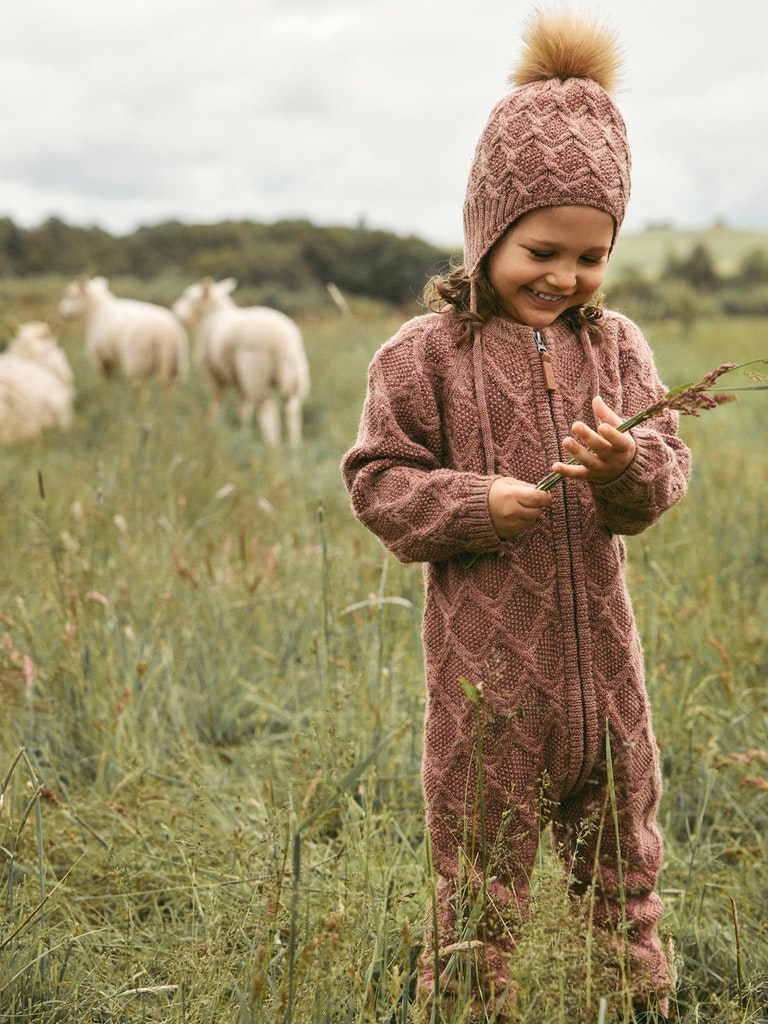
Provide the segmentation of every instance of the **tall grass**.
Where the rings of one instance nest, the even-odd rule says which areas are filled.
[[[206,418],[206,389],[196,373],[169,401],[156,390],[143,401],[121,382],[101,383],[84,360],[77,326],[61,331],[80,386],[76,426],[31,448],[2,452],[3,553],[0,559],[0,895],[0,1019],[10,1022],[397,1022],[409,1019],[413,970],[431,900],[419,775],[423,694],[420,636],[421,569],[397,564],[351,517],[337,462],[354,437],[370,357],[404,314],[361,302],[347,318],[327,311],[302,317],[314,381],[302,454],[269,454],[252,431]],[[664,767],[664,929],[676,943],[679,973],[676,1019],[729,1024],[768,1017],[765,836],[768,813],[765,664],[768,613],[766,461],[768,422],[761,395],[682,423],[696,460],[688,499],[630,546],[631,587],[646,649],[648,680]],[[565,900],[544,844],[529,918],[515,962],[520,1022],[596,1021],[603,993],[602,952],[584,917]],[[667,385],[697,378],[720,362],[765,354],[765,324],[723,321],[700,326],[683,339],[672,325],[650,337]],[[4,315],[53,319],[61,281],[3,285]]]

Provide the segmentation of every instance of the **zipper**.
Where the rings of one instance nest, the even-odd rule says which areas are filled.
[[[572,606],[573,625],[576,648],[576,666],[579,683],[579,691],[582,713],[582,749],[581,764],[573,782],[574,786],[583,773],[586,761],[588,737],[586,706],[584,690],[584,679],[581,658],[581,648],[579,634],[578,615],[575,600]],[[556,436],[557,431],[551,394],[557,389],[551,358],[540,330],[534,328],[533,335],[540,358],[544,382],[546,387],[550,414]],[[571,529],[568,503],[564,487],[563,490],[563,508],[568,546],[568,560],[572,594],[576,594],[576,584],[570,537]]]

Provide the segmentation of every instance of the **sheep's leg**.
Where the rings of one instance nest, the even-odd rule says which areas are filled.
[[[222,413],[224,401],[224,389],[213,375],[209,374],[208,376],[210,388],[210,399],[208,412],[209,420],[214,421],[218,419]]]
[[[169,362],[163,363],[160,368],[160,378],[163,389],[167,392],[172,391],[178,383],[180,379],[180,374],[178,365],[175,360]]]
[[[270,396],[265,399],[260,405],[258,413],[258,419],[263,436],[267,444],[271,447],[277,447],[280,437],[280,429],[279,412],[277,404],[274,398]]]
[[[285,404],[286,427],[291,448],[298,449],[300,445],[302,432],[302,405],[299,396],[292,396],[286,399]]]
[[[242,427],[250,427],[252,423],[256,404],[253,399],[240,394],[237,404],[237,414],[239,422]]]

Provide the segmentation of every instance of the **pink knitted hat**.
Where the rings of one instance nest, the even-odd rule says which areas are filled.
[[[623,220],[630,191],[631,160],[624,121],[608,92],[614,86],[621,58],[614,33],[570,13],[538,14],[522,38],[526,48],[509,81],[515,88],[495,106],[478,142],[470,173],[464,206],[465,269],[474,274],[492,246],[515,220],[536,208],[562,205],[583,205],[607,211],[615,220],[614,243]]]

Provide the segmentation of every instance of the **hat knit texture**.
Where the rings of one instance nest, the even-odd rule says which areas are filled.
[[[631,159],[624,120],[609,94],[616,81],[620,63],[620,50],[613,32],[568,12],[538,14],[523,35],[524,52],[508,81],[516,87],[495,106],[478,142],[472,165],[464,204],[465,268],[470,275],[478,270],[485,255],[513,222],[534,209],[563,205],[589,206],[609,213],[615,220],[614,243],[623,220],[630,191]]]

